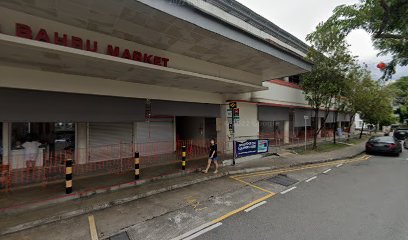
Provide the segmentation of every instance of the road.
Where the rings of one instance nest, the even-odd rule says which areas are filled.
[[[264,204],[248,212],[242,212],[222,221],[219,226],[195,238],[203,240],[210,239],[250,239],[299,240],[303,239],[324,240],[334,240],[338,239],[351,240],[385,240],[408,239],[408,151],[405,150],[399,158],[383,156],[373,156],[370,160],[332,168],[325,174],[319,174],[313,179],[308,182],[304,181],[297,184],[296,189],[284,194],[278,194],[271,198]]]
[[[317,239],[376,240],[408,239],[408,151],[404,151],[400,157],[370,156],[363,155],[352,159],[244,174],[221,178],[196,184],[183,188],[155,195],[95,212],[89,215],[83,215],[0,237],[3,240],[49,240],[62,239],[66,240],[91,239],[92,230],[98,234],[100,240],[108,240],[205,239],[262,239],[285,240]],[[278,174],[283,174],[296,182],[292,185],[286,186],[270,180]]]

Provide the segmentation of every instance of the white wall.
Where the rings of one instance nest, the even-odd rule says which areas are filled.
[[[277,104],[288,105],[304,106],[309,107],[308,103],[305,98],[304,92],[302,90],[281,85],[269,82],[264,82],[262,86],[268,87],[268,90],[260,91],[252,93],[252,99],[253,101],[273,103]]]
[[[240,113],[240,118],[239,122],[235,124],[235,137],[239,139],[245,139],[258,138],[259,132],[258,109],[256,104],[238,102],[237,105],[239,109]]]
[[[115,96],[137,98],[145,98],[163,100],[221,104],[224,103],[224,97],[220,94],[183,89],[157,86],[117,81],[107,79],[74,75],[48,72],[18,68],[0,66],[0,71],[2,75],[0,79],[0,87],[17,88],[23,89],[57,91],[61,92],[89,94]]]

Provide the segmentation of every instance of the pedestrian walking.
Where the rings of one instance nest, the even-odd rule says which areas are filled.
[[[210,145],[209,154],[208,162],[207,166],[205,170],[203,170],[203,173],[207,173],[210,167],[212,161],[213,163],[214,161],[215,169],[214,173],[218,173],[218,163],[217,148],[217,144],[215,143],[215,139],[211,139],[210,141]]]

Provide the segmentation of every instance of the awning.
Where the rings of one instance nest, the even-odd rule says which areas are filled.
[[[289,109],[287,108],[276,107],[258,106],[258,120],[261,121],[282,121],[289,120]]]
[[[145,63],[93,52],[80,50],[53,44],[6,35],[0,33],[0,65],[19,67],[76,75],[104,78],[118,81],[129,82],[160,86],[194,90],[216,93],[238,93],[258,91],[268,89],[259,85],[213,76]]]
[[[13,122],[86,122],[120,122],[145,121],[145,99],[140,99],[113,97],[90,95],[62,93],[42,91],[20,90],[4,88],[0,88],[0,106],[1,112],[0,117],[0,121]]]
[[[192,103],[172,101],[168,101],[152,100],[151,105],[151,112],[152,116],[181,116],[204,117],[212,117],[216,118],[220,117],[220,105],[216,104]]]

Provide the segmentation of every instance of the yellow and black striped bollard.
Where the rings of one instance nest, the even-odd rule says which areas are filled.
[[[139,163],[139,152],[135,152],[134,162],[135,166],[134,164],[135,172],[135,180],[138,180],[139,179],[140,171],[139,166],[140,168]]]
[[[186,146],[182,146],[182,170],[185,170],[186,168]]]
[[[66,194],[68,194],[72,193],[72,172],[73,160],[71,159],[67,159],[66,162],[66,172],[65,170],[66,176],[66,187],[65,185]]]

